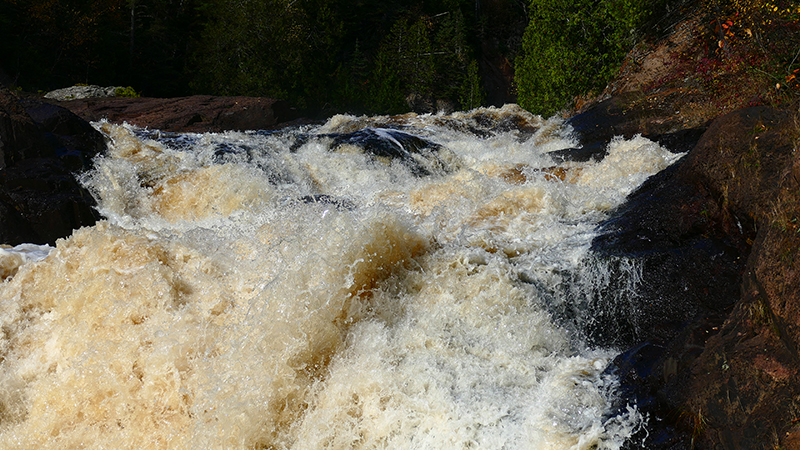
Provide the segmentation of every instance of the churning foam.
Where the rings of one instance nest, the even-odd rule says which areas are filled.
[[[21,244],[13,247],[0,245],[0,282],[15,275],[19,267],[30,262],[39,261],[47,257],[52,249],[49,245]]]
[[[233,133],[184,136],[181,145],[165,145],[130,127],[96,124],[109,140],[109,149],[81,179],[97,198],[107,220],[75,232],[39,261],[16,259],[0,289],[0,448],[241,448],[310,449],[399,448],[560,449],[618,448],[644,420],[633,407],[613,416],[616,381],[604,371],[614,352],[590,349],[550,316],[537,285],[559,282],[553,274],[583,265],[596,222],[649,175],[672,163],[678,157],[644,138],[614,141],[604,161],[555,165],[545,152],[575,144],[558,120],[544,121],[512,107],[443,116],[335,117],[323,126],[270,134]],[[357,148],[330,152],[330,138],[306,138],[381,126],[399,127],[437,143],[447,170],[420,178],[398,161],[375,158]],[[484,124],[512,120],[538,130],[526,137],[514,130],[499,132]],[[22,254],[3,249],[0,258]]]

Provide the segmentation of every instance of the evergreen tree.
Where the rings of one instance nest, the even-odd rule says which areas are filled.
[[[618,67],[626,52],[632,48],[645,24],[650,22],[665,5],[663,0],[636,1],[630,0],[529,0],[529,24],[525,31],[522,44],[523,55],[517,60],[515,80],[517,85],[520,105],[536,113],[550,115],[567,106],[576,95],[602,89]]]
[[[466,34],[461,12],[443,13],[433,17],[421,16],[412,21],[412,17],[398,19],[381,45],[373,78],[374,82],[371,107],[379,112],[401,112],[410,108],[425,111],[434,111],[437,100],[446,100],[464,107],[464,101],[469,101],[468,107],[478,106],[483,98],[477,73],[477,64],[472,57],[466,41]]]

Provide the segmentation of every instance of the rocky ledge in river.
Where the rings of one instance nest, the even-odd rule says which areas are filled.
[[[230,130],[239,130],[270,129],[297,118],[298,112],[289,106],[285,101],[259,97],[221,97],[205,95],[197,95],[188,97],[170,98],[138,98],[120,97],[80,99],[60,102],[59,106],[65,107],[86,121],[97,121],[106,118],[109,122],[118,123],[125,122],[142,127],[152,128],[168,132],[220,132]]]

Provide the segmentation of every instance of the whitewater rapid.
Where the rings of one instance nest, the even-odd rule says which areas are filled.
[[[108,149],[80,179],[96,198],[104,220],[48,247],[0,248],[4,281],[0,286],[0,448],[494,449],[617,449],[648,420],[617,397],[618,382],[607,369],[617,350],[590,347],[580,331],[580,316],[567,322],[554,313],[566,302],[581,302],[583,285],[563,287],[569,280],[582,279],[587,286],[608,275],[589,249],[597,224],[639,184],[681,157],[640,136],[611,141],[605,158],[583,162],[563,161],[547,153],[578,145],[570,129],[558,118],[546,120],[511,105],[462,113],[384,117],[334,116],[324,124],[281,130],[178,135],[101,122],[94,124],[107,138]],[[634,266],[627,285],[635,290],[637,272]]]

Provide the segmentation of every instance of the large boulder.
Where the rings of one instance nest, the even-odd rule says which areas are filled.
[[[0,85],[0,169],[11,166],[27,158],[34,157],[49,157],[54,155],[51,148],[46,145],[44,137],[35,123],[27,113],[17,97]]]
[[[58,106],[63,106],[87,121],[94,121],[105,119],[113,123],[125,122],[143,127],[153,128],[170,132],[219,132],[229,130],[249,130],[270,129],[280,124],[297,118],[297,112],[284,101],[258,97],[220,97],[204,95],[197,95],[188,97],[172,98],[127,98],[121,97],[84,99],[61,102]]]
[[[599,319],[588,332],[600,343],[611,343],[630,348],[615,362],[628,390],[651,415],[652,426],[647,448],[719,448],[723,449],[796,447],[800,440],[800,427],[795,420],[800,399],[800,226],[800,156],[796,150],[800,132],[793,113],[760,106],[729,113],[714,120],[692,151],[680,163],[650,179],[603,225],[604,233],[593,242],[593,251],[602,258],[634,261],[641,269],[641,282],[632,296],[601,299],[594,305]],[[615,276],[622,278],[630,275],[621,270]]]
[[[740,281],[737,302],[716,333],[709,333],[699,357],[688,365],[679,366],[675,376],[661,392],[672,409],[684,411],[683,425],[694,434],[698,447],[731,449],[752,448],[797,448],[800,443],[800,426],[797,419],[800,396],[800,245],[800,157],[798,150],[800,131],[795,114],[761,107],[751,108],[723,116],[714,123],[687,161],[693,169],[686,174],[694,183],[704,185],[720,206],[720,219],[733,218],[753,231],[747,242],[752,243]]]
[[[0,87],[0,244],[16,245],[22,243],[53,244],[56,239],[70,235],[74,229],[94,223],[99,217],[94,208],[94,201],[89,193],[78,184],[74,175],[78,171],[88,168],[92,158],[105,147],[103,137],[87,123],[67,110],[35,99],[21,99],[4,87]]]

